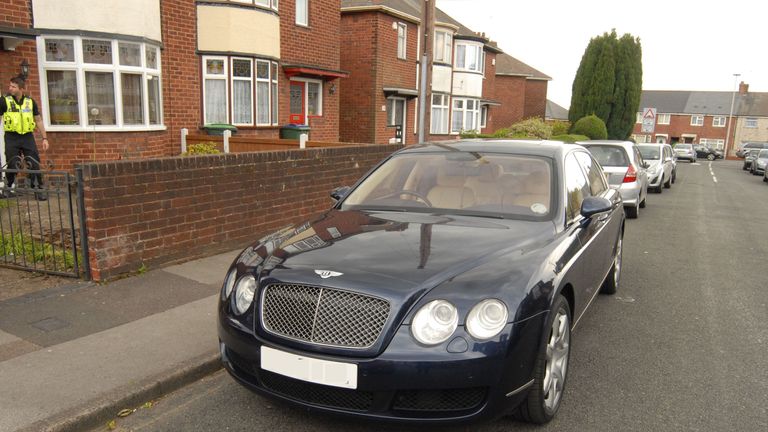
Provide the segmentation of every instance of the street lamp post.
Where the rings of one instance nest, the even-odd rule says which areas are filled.
[[[740,74],[736,73],[733,74],[734,78],[734,88],[732,92],[732,97],[730,109],[726,135],[725,139],[725,143],[723,151],[723,159],[727,161],[728,148],[731,126],[732,122],[734,105],[735,99],[736,87]]]

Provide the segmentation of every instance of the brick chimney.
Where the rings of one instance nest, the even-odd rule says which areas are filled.
[[[748,92],[749,85],[742,81],[739,85],[739,94],[742,95],[746,95]]]

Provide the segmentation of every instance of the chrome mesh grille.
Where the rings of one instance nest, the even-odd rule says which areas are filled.
[[[287,284],[274,284],[266,287],[263,295],[262,308],[262,320],[265,329],[271,333],[288,338],[324,345],[358,348],[365,348],[374,344],[381,332],[389,314],[390,305],[387,301],[377,298],[339,290],[311,286]]]

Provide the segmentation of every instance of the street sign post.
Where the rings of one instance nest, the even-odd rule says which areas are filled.
[[[655,128],[657,111],[656,108],[643,108],[641,132],[646,133],[653,133]]]

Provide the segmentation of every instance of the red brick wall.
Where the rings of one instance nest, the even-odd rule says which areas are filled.
[[[376,86],[378,66],[374,60],[377,56],[378,52],[377,40],[378,34],[372,30],[377,28],[377,12],[343,14],[341,18],[341,29],[340,41],[341,47],[341,67],[350,73],[349,77],[341,80],[340,91],[341,106],[340,131],[340,140],[344,142],[374,142],[376,114],[378,109],[377,102],[372,96],[377,92]]]
[[[293,2],[280,2],[281,50],[281,63],[286,64],[300,64],[334,70],[340,70],[340,0],[310,0],[309,5],[309,27],[295,25],[295,6]],[[339,142],[339,132],[340,122],[339,117],[340,79],[327,79],[323,86],[323,115],[309,118],[310,134],[312,140]],[[290,78],[281,72],[279,79],[280,93],[280,126],[289,123],[290,103],[289,93],[290,89]],[[333,83],[336,87],[335,95],[330,93],[330,88]]]
[[[343,81],[342,98],[342,142],[369,142],[384,144],[395,137],[395,129],[387,127],[388,121],[387,110],[382,110],[382,106],[387,107],[387,99],[382,89],[388,87],[417,89],[416,76],[417,63],[420,56],[417,51],[418,41],[418,28],[416,24],[399,19],[386,14],[374,12],[345,13],[342,18],[341,44],[342,48],[342,68],[350,72],[350,77]],[[410,98],[406,104],[406,127],[403,132],[407,143],[414,143],[417,136],[413,133],[416,113],[415,99]],[[398,59],[397,54],[397,29],[392,27],[394,23],[403,23],[407,25],[406,48],[406,59]]]
[[[542,80],[526,80],[524,118],[538,117],[544,119],[545,117],[546,109],[547,89],[548,81]]]
[[[83,164],[84,191],[91,267],[94,280],[106,280],[138,269],[143,264],[150,268],[246,246],[263,234],[331,207],[329,193],[335,187],[352,184],[369,169],[400,146],[386,145],[232,154]]]
[[[495,64],[496,54],[495,52],[486,51],[485,66],[485,74],[483,84],[482,95],[483,99],[493,100],[494,101],[499,102],[497,95],[497,88]],[[496,112],[500,107],[491,105],[493,106],[489,106],[486,122],[486,128],[482,129],[480,133],[492,133],[503,126],[497,127],[494,122],[496,116]]]
[[[194,1],[182,0],[165,0],[161,2],[162,35],[164,47],[162,54],[163,117],[167,130],[166,138],[167,142],[166,155],[175,155],[180,153],[180,132],[183,127],[195,133],[202,123],[201,58],[196,54],[197,42],[197,7]]]
[[[494,130],[508,127],[524,118],[525,113],[526,87],[526,80],[524,77],[510,76],[496,76],[496,84],[495,97],[497,101],[501,103],[501,106],[492,106],[489,111],[493,117],[493,126]]]

